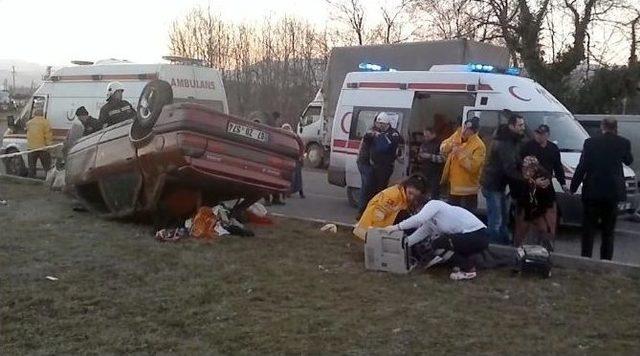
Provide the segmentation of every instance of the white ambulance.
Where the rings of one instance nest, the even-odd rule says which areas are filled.
[[[328,179],[331,184],[346,187],[350,204],[357,205],[361,181],[356,162],[359,146],[364,133],[372,127],[374,119],[379,112],[396,112],[399,116],[399,121],[393,124],[407,141],[397,160],[392,182],[416,171],[416,154],[424,127],[433,127],[441,140],[445,139],[460,125],[462,118],[480,117],[480,134],[488,149],[497,126],[506,123],[507,117],[503,110],[507,109],[524,116],[529,134],[542,123],[549,125],[552,139],[560,148],[566,176],[570,179],[579,161],[584,140],[589,137],[587,133],[567,109],[544,88],[533,80],[520,76],[518,69],[499,70],[491,66],[479,64],[463,65],[436,65],[424,71],[354,72],[347,75],[342,88],[333,122],[330,160]],[[581,218],[581,204],[578,196],[565,195],[554,178],[562,217],[565,222],[579,222]],[[620,211],[631,212],[638,206],[638,184],[633,170],[624,166],[624,171],[627,182],[628,201],[620,204]],[[480,210],[484,209],[484,201],[480,193]]]
[[[77,107],[84,106],[92,117],[98,118],[100,109],[106,102],[106,87],[112,81],[119,81],[124,87],[123,98],[136,107],[142,90],[148,82],[159,79],[165,81],[171,85],[175,102],[188,101],[207,105],[221,112],[228,113],[227,97],[219,71],[199,65],[198,61],[177,57],[163,57],[172,63],[146,64],[139,64],[111,59],[95,62],[73,62],[81,64],[62,68],[52,73],[38,88],[29,102],[15,118],[8,118],[9,127],[2,137],[1,153],[13,153],[26,150],[26,139],[25,124],[32,116],[33,103],[43,103],[46,118],[51,122],[55,142],[63,141],[75,117]],[[26,157],[22,155],[3,160],[8,174],[26,175]]]

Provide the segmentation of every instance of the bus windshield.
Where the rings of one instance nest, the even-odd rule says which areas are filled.
[[[582,126],[570,114],[561,112],[518,112],[525,120],[527,135],[533,137],[533,132],[539,125],[544,124],[548,125],[550,129],[550,140],[558,145],[561,151],[566,152],[581,152],[584,142],[589,136]]]

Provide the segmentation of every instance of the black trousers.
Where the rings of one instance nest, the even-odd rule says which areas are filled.
[[[614,242],[614,232],[617,219],[618,205],[616,201],[583,200],[583,233],[582,238],[581,255],[585,257],[592,257],[592,253],[594,241],[594,236],[599,225],[600,226],[602,238],[600,252],[600,258],[604,260],[611,260],[613,256]]]
[[[394,167],[393,165],[386,166],[381,166],[373,165],[373,175],[375,182],[375,189],[372,196],[374,196],[380,192],[388,187],[390,177],[393,173]]]
[[[425,176],[428,189],[430,193],[431,199],[437,200],[440,199],[440,190],[441,172],[440,175],[435,175],[431,172],[423,172],[424,177]]]
[[[34,152],[28,153],[28,176],[32,178],[36,178],[36,170],[37,160],[39,159],[45,171],[45,174],[50,170],[51,166],[51,157],[48,151],[36,151]]]
[[[454,252],[451,262],[456,266],[460,267],[462,271],[468,272],[475,268],[475,264],[474,255],[477,255],[489,247],[489,237],[486,227],[472,232],[441,236],[432,242],[432,247],[434,250],[441,249],[449,250]]]
[[[377,194],[388,187],[389,181],[394,169],[394,165],[388,166],[380,166],[358,165],[362,180],[362,183],[360,197],[360,205],[359,214],[362,215],[370,200]]]
[[[473,194],[471,195],[449,195],[448,201],[450,205],[461,207],[475,214],[478,206],[478,201],[477,194]]]

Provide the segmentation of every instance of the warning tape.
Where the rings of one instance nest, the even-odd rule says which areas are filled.
[[[53,145],[42,147],[37,149],[33,149],[25,151],[23,151],[0,155],[0,158],[7,158],[24,155],[30,153],[40,151],[50,150],[64,145],[64,143],[59,143]]]

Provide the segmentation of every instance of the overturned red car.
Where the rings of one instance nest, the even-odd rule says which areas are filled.
[[[189,215],[200,205],[212,206],[223,201],[235,200],[237,210],[246,208],[267,194],[289,191],[295,168],[303,153],[303,144],[295,134],[225,114],[206,106],[192,103],[172,103],[171,87],[165,82],[155,81],[146,85],[141,95],[135,118],[112,126],[82,138],[69,150],[66,161],[66,182],[76,196],[88,209],[110,217],[122,217],[150,214],[160,210],[174,215]]]

